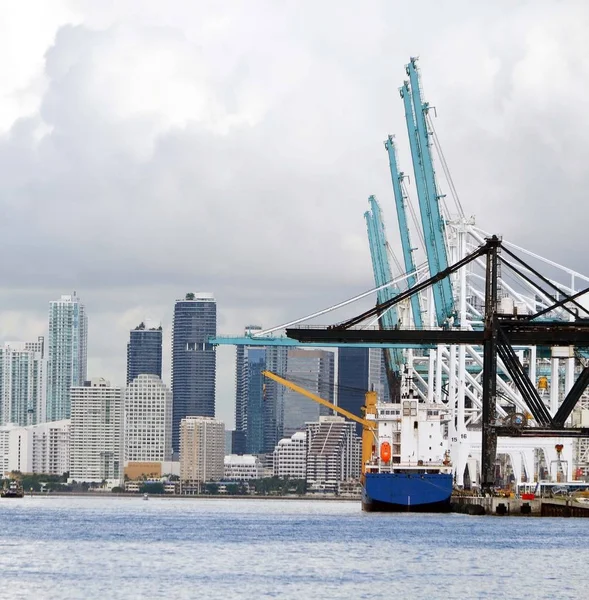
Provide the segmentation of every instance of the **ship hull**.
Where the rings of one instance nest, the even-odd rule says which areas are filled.
[[[363,490],[362,506],[365,511],[384,512],[446,512],[450,510],[450,502],[453,484],[452,474],[438,473],[395,473],[367,473]]]

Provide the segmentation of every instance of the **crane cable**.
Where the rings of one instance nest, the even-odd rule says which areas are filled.
[[[449,185],[452,196],[459,213],[460,217],[464,218],[465,216],[464,210],[461,203],[446,160],[438,137],[431,118],[427,113],[427,121],[431,131],[431,136],[446,178]]]

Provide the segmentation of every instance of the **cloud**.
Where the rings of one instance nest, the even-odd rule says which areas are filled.
[[[0,101],[0,234],[8,259],[0,263],[5,332],[41,335],[48,301],[75,288],[87,304],[90,321],[90,373],[124,383],[127,331],[146,315],[162,320],[169,333],[174,300],[188,291],[214,291],[219,305],[219,331],[238,334],[252,320],[269,327],[335,303],[372,287],[372,277],[363,217],[371,193],[381,199],[391,242],[399,247],[386,155],[382,143],[388,133],[397,133],[402,169],[412,171],[399,92],[408,56],[420,54],[426,97],[438,109],[437,128],[466,212],[476,214],[479,225],[581,270],[587,250],[584,151],[588,130],[581,111],[589,80],[584,62],[588,11],[581,2],[499,2],[482,6],[467,2],[394,4],[377,1],[359,9],[358,3],[242,2],[128,2],[71,2],[47,18],[41,35],[21,13],[8,15],[6,27],[20,34],[2,42],[21,57],[24,76],[0,74],[7,92]],[[233,352],[219,350],[219,409],[224,420],[232,421]]]

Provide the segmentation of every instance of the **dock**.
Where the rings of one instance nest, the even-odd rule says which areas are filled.
[[[524,499],[517,497],[475,496],[453,496],[451,502],[452,512],[474,515],[517,516],[564,517],[589,518],[589,504],[585,503],[574,498],[544,498]]]

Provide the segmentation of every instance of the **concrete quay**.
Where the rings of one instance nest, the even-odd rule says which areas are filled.
[[[572,498],[546,498],[524,499],[516,497],[470,496],[453,496],[451,502],[451,512],[475,515],[512,516],[574,517],[583,518],[589,518],[589,504],[585,504]]]

